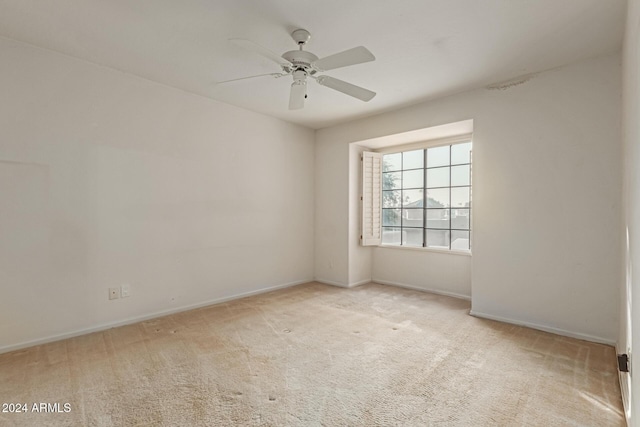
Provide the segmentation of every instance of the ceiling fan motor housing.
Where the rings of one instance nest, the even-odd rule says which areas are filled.
[[[281,56],[292,64],[294,70],[302,70],[309,74],[313,74],[317,71],[313,69],[311,65],[314,61],[318,60],[318,57],[312,53],[307,51],[297,50],[292,51],[288,51]]]

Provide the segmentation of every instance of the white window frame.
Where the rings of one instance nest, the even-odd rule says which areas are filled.
[[[362,162],[362,199],[361,245],[406,250],[429,251],[451,254],[471,256],[472,250],[472,233],[473,227],[471,222],[473,216],[471,205],[469,210],[470,218],[469,230],[470,242],[470,250],[462,250],[428,247],[382,244],[382,155],[422,149],[426,149],[473,141],[472,134],[464,134],[455,136],[386,147],[371,151],[364,151],[361,158]],[[379,157],[379,175],[374,185],[374,176],[367,176],[368,171],[372,171],[371,167],[367,168],[365,157]],[[473,161],[471,157],[471,176],[470,187],[473,188],[472,177]],[[374,229],[379,223],[379,230]],[[374,217],[373,221],[367,220]]]

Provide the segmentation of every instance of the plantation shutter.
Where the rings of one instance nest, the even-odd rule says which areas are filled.
[[[364,151],[362,154],[362,218],[361,230],[362,228],[361,243],[364,246],[373,246],[380,245],[381,241],[381,180],[382,156],[380,153],[368,152]]]

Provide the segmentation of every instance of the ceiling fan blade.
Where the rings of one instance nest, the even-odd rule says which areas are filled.
[[[363,46],[359,46],[345,51],[316,60],[312,65],[317,71],[326,71],[352,65],[358,64],[375,60],[375,56],[367,49]]]
[[[316,78],[316,79],[319,84],[333,89],[366,102],[370,101],[374,96],[375,98],[376,93],[366,89],[329,76],[320,76]]]
[[[300,109],[304,107],[304,103],[306,96],[306,82],[294,82],[291,86],[290,98],[289,103],[289,109],[292,110],[296,109]]]
[[[276,63],[280,65],[290,65],[291,63],[287,60],[278,55],[270,50],[265,48],[258,44],[249,40],[243,39],[239,39],[235,38],[230,40],[228,41],[246,50],[251,51],[271,60]]]
[[[214,84],[220,84],[232,82],[249,79],[268,76],[273,76],[271,77],[278,78],[287,75],[286,73],[268,73],[266,74],[262,74],[251,76],[244,77],[233,79],[221,81],[214,82]]]

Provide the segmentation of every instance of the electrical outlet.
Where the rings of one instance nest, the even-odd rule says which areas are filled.
[[[131,292],[129,284],[122,284],[120,288],[120,294],[122,298],[124,298],[129,297]]]
[[[109,300],[112,300],[120,298],[120,288],[114,287],[113,288],[109,288]]]

